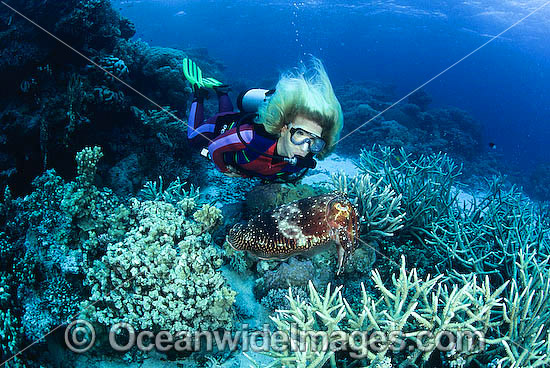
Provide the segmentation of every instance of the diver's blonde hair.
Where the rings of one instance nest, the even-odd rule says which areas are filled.
[[[276,91],[267,102],[260,106],[256,122],[264,125],[267,132],[279,135],[283,126],[292,121],[299,115],[303,116],[318,123],[322,128],[322,137],[326,140],[327,146],[315,156],[323,160],[334,148],[335,144],[338,140],[343,126],[343,113],[339,102],[335,95],[328,76],[320,60],[312,56],[312,68],[308,69],[303,67],[295,71],[291,71],[282,75],[276,86]]]

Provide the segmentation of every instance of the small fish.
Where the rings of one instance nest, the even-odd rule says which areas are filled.
[[[271,211],[264,212],[251,219],[247,224],[235,224],[229,233],[227,239],[231,247],[236,250],[245,250],[262,259],[275,259],[284,260],[293,255],[307,253],[321,248],[332,240],[336,242],[338,255],[336,276],[341,273],[345,265],[357,246],[357,240],[359,236],[357,214],[354,206],[344,194],[335,192],[328,194],[306,198],[278,207]]]
[[[180,11],[176,12],[178,13],[173,14],[173,16],[182,16],[186,15],[186,12],[182,10]]]
[[[496,149],[496,144],[492,142],[491,143],[490,141],[489,146],[491,149]]]

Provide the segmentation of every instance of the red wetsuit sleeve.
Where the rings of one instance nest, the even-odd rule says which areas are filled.
[[[235,152],[240,151],[246,148],[246,146],[241,140],[236,132],[236,128],[232,128],[223,134],[214,139],[209,145],[208,148],[210,155],[215,165],[220,171],[224,173],[228,172],[227,164],[224,160],[224,154],[228,152]],[[242,125],[239,130],[242,138],[247,144],[253,139],[254,131],[250,125]]]

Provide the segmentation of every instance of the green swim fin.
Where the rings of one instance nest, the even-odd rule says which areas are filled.
[[[183,58],[183,71],[184,75],[189,82],[193,86],[197,86],[198,89],[204,87],[203,83],[202,72],[200,68],[191,60],[188,58]]]
[[[203,78],[202,83],[203,81],[203,86],[206,88],[211,88],[218,87],[223,85],[223,83],[213,78],[209,77],[205,78]]]
[[[188,58],[183,58],[183,71],[186,78],[192,86],[195,85],[199,88],[212,88],[224,86],[222,82],[210,77],[203,78],[201,69],[191,60]]]

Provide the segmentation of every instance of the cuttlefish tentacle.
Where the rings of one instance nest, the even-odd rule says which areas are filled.
[[[333,193],[306,198],[276,208],[272,211],[264,212],[253,218],[246,224],[236,224],[230,231],[227,238],[230,245],[237,250],[246,250],[263,259],[283,259],[321,247],[332,240],[336,242],[338,247],[338,266],[337,275],[341,273],[346,263],[356,247],[356,240],[358,236],[357,217],[355,208],[346,196],[340,193]]]
[[[337,248],[338,259],[337,263],[338,267],[336,275],[339,275],[343,270],[343,268],[356,248],[357,230],[357,217],[355,208],[347,198],[343,195],[339,195],[327,203],[326,218],[327,223],[330,228],[331,239],[337,243],[338,249]]]

